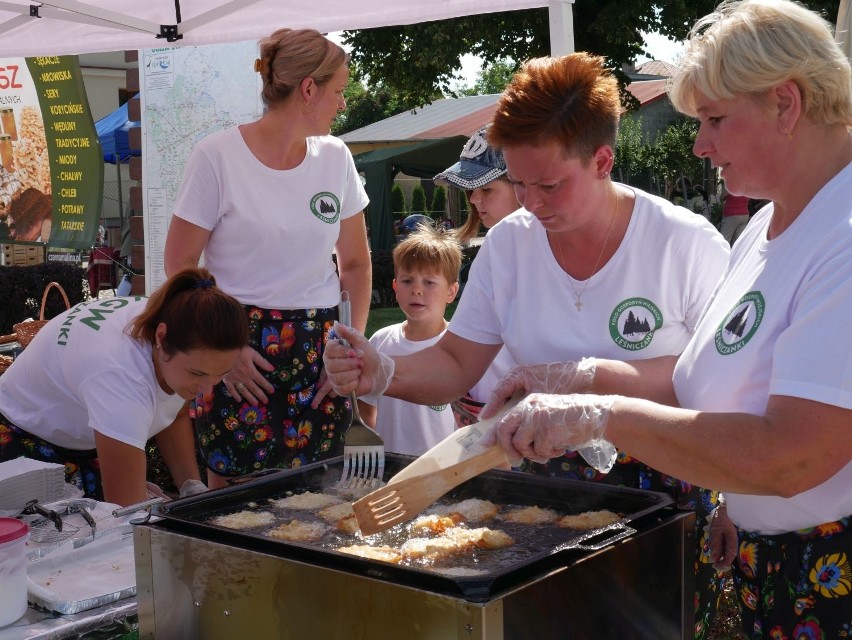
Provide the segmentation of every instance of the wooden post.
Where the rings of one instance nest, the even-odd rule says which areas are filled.
[[[133,243],[131,248],[130,263],[131,269],[135,272],[142,272],[142,275],[134,275],[131,288],[131,295],[144,295],[146,291],[146,279],[144,273],[146,262],[144,246],[144,217],[142,191],[142,157],[130,157],[130,178],[139,184],[130,188],[130,207],[134,214],[130,218],[131,236]],[[138,64],[126,71],[126,78],[127,90],[137,95],[128,102],[128,116],[131,121],[141,121],[141,105],[138,95],[140,84]],[[128,142],[131,150],[142,150],[141,128],[130,128],[128,135]],[[129,50],[125,52],[125,62],[138,62],[138,50]]]

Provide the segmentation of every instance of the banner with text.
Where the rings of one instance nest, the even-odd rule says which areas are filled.
[[[101,215],[104,165],[102,153],[88,103],[77,56],[52,56],[48,57],[0,59],[0,243],[35,243],[64,248],[83,249],[91,247],[95,240]]]

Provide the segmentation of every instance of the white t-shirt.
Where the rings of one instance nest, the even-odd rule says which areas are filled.
[[[362,397],[361,400],[377,406],[376,431],[383,437],[385,450],[397,453],[418,456],[429,450],[454,431],[455,423],[450,405],[430,406],[417,404],[384,395],[375,400]],[[404,337],[401,323],[378,329],[370,338],[370,343],[379,351],[392,356],[401,356],[411,354],[436,344],[444,332],[433,338],[421,341],[410,341]]]
[[[771,242],[766,239],[773,208],[770,204],[754,217],[733,247],[730,268],[675,369],[674,382],[678,400],[683,407],[714,412],[744,412],[763,416],[770,395],[794,396],[852,410],[852,352],[849,323],[852,306],[852,163],[820,190],[789,228]],[[729,515],[741,528],[765,534],[774,534],[806,528],[852,515],[852,461],[827,482],[791,498],[727,493]]]
[[[473,386],[469,393],[470,397],[475,401],[483,403],[487,402],[493,389],[496,385],[509,371],[516,364],[504,345],[500,350],[478,383]]]
[[[95,449],[94,431],[143,450],[147,440],[171,424],[185,401],[176,394],[167,395],[157,383],[150,344],[133,339],[124,332],[130,321],[145,309],[146,299],[137,297],[97,300],[77,305],[53,319],[39,331],[35,338],[0,379],[0,411],[19,428],[61,447],[78,450]]]
[[[567,275],[558,264],[549,245],[545,229],[532,214],[521,209],[500,221],[490,230],[472,266],[466,288],[448,328],[454,335],[483,344],[504,344],[515,363],[526,364],[573,360],[588,356],[626,360],[679,354],[687,343],[705,305],[727,265],[729,245],[705,218],[637,189],[633,213],[625,237],[612,259],[587,282],[572,281],[575,291],[583,291],[581,312],[574,306],[575,296]]]
[[[341,220],[360,213],[369,202],[348,148],[339,139],[329,136],[307,138],[307,154],[300,165],[290,170],[274,170],[261,163],[247,147],[237,127],[209,135],[197,144],[188,159],[173,214],[211,232],[204,254],[205,265],[216,277],[218,286],[244,304],[278,309],[333,307],[340,301],[340,286],[332,255],[339,236]]]

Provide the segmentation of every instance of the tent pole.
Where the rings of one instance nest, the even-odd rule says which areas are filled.
[[[548,0],[548,9],[551,56],[561,56],[575,52],[575,48],[572,7],[574,0]]]
[[[121,164],[120,157],[116,156],[117,179],[118,193],[119,215],[120,228],[123,232],[124,226],[124,218],[123,197],[121,177]]]

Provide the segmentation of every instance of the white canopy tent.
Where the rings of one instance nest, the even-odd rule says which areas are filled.
[[[0,0],[0,57],[26,57],[75,54],[188,45],[201,45],[251,40],[266,36],[274,27],[311,28],[326,32],[415,23],[469,15],[539,7],[550,6],[553,54],[561,54],[574,50],[570,0],[382,0],[113,0],[48,0],[41,2],[26,0]]]
[[[841,0],[836,25],[835,39],[845,52],[848,58],[852,61],[852,2],[849,0]]]

